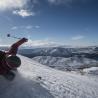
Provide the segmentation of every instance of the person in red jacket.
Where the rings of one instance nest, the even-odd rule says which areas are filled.
[[[17,56],[16,56],[19,46],[28,41],[28,39],[24,38],[21,39],[15,43],[11,45],[10,49],[6,52],[7,51],[0,51],[0,75],[4,75],[8,74],[11,70],[16,69],[21,65],[21,61],[19,57]]]

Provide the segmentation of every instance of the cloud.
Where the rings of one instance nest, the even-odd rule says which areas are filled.
[[[22,17],[35,16],[37,14],[28,10],[26,10],[20,9],[22,10],[17,10],[13,11],[13,14],[18,15]]]
[[[48,0],[49,3],[57,5],[61,4],[65,4],[72,3],[73,0]]]
[[[47,1],[51,4],[58,5],[63,4],[67,6],[70,6],[71,4],[76,2],[85,3],[91,0],[49,0]]]
[[[33,40],[29,39],[29,41],[24,45],[26,46],[33,47],[31,46],[35,47],[40,46],[47,47],[54,46],[58,46],[57,42],[55,42],[51,40],[47,39],[41,40]]]
[[[72,40],[79,40],[84,39],[84,36],[80,35],[72,37]]]
[[[28,29],[32,29],[34,27],[31,25],[29,25],[24,28]]]
[[[39,29],[41,27],[38,25],[35,26],[29,25],[24,28],[29,29],[35,28],[33,29]]]
[[[41,27],[38,25],[36,25],[35,28],[38,29]]]
[[[31,2],[34,4],[39,4],[39,1],[41,0],[32,0]]]
[[[31,10],[33,10],[35,6],[38,1],[36,0],[0,0],[0,9],[1,13],[3,11],[11,11],[12,13],[12,14],[21,16],[22,17],[34,16],[37,14],[33,11]]]
[[[2,11],[10,9],[22,8],[26,5],[24,4],[27,4],[28,0],[0,0],[0,11]]]
[[[38,25],[34,26],[32,25],[28,25],[26,26],[15,26],[11,27],[11,30],[24,29],[29,29],[27,30],[32,29],[39,29],[41,27]]]
[[[11,30],[15,30],[19,28],[16,26],[13,26],[11,29]]]

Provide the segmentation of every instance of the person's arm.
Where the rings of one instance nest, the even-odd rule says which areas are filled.
[[[10,47],[9,51],[6,52],[7,55],[16,55],[18,50],[18,47],[24,43],[28,41],[28,39],[24,38],[21,39],[15,43],[11,45],[11,49]]]

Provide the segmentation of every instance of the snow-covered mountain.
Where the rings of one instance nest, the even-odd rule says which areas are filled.
[[[88,58],[97,59],[98,61],[98,55],[97,50],[98,52],[98,47],[94,46],[84,47],[73,47],[69,46],[71,47],[67,46],[59,46],[55,47],[51,46],[53,47],[38,47],[40,48],[36,47],[31,47],[33,48],[25,47],[20,47],[18,53],[25,56],[32,58],[36,56],[46,56],[61,57],[71,57],[76,55],[80,56],[83,55]],[[0,46],[0,50],[8,50],[8,47]]]
[[[0,98],[98,98],[98,80],[97,75],[93,76],[83,75],[81,76],[80,74],[65,72],[58,70],[50,68],[51,67],[44,66],[34,61],[33,60],[26,57],[20,56],[21,60],[22,60],[22,64],[20,68],[19,68],[17,73],[16,71],[16,76],[15,80],[11,82],[6,80],[1,76],[0,77]],[[41,79],[37,78],[40,77],[41,77]]]
[[[56,56],[57,58],[57,56],[61,57],[64,56],[68,56],[68,57],[72,55],[72,51],[74,51],[69,48],[53,47],[48,47],[46,48],[40,48],[26,49],[21,49],[19,52],[19,54],[25,55],[25,56],[29,55],[31,58],[37,56]]]
[[[98,75],[98,67],[90,67],[92,68],[87,68],[83,69],[83,72],[90,74]]]
[[[32,59],[44,65],[50,66],[50,67],[62,70],[74,70],[87,68],[92,67],[98,67],[98,61],[91,59],[90,59],[83,57],[76,57],[78,56],[66,58],[62,57],[58,57],[46,56],[37,56],[33,58]]]

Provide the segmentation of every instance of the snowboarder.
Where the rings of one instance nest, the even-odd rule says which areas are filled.
[[[0,75],[1,75],[8,79],[9,80],[13,80],[15,76],[15,74],[11,71],[15,69],[16,69],[21,65],[21,61],[19,57],[17,56],[16,56],[18,49],[19,46],[28,41],[28,39],[24,38],[21,39],[15,43],[11,45],[10,49],[6,52],[7,51],[0,51]]]

